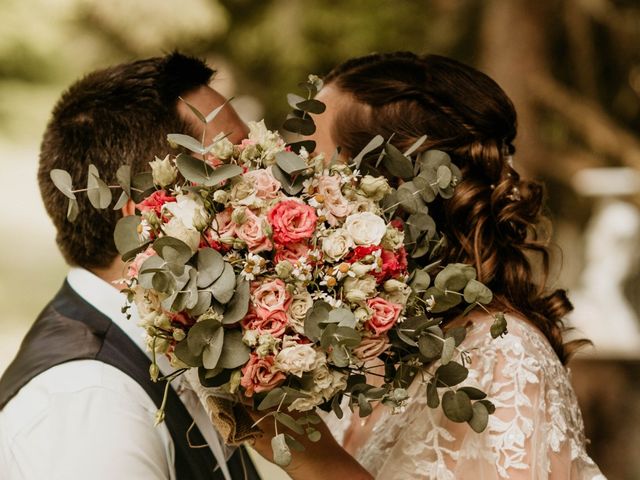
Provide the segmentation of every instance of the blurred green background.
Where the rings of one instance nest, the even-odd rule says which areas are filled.
[[[640,6],[636,0],[423,0],[403,1],[381,0],[135,0],[1,0],[0,9],[0,169],[4,194],[0,272],[0,372],[6,367],[30,323],[60,285],[66,268],[55,247],[54,232],[41,204],[35,177],[40,137],[53,104],[66,86],[92,69],[178,49],[207,59],[219,71],[213,86],[226,95],[235,95],[234,105],[247,120],[265,117],[272,126],[280,125],[286,113],[285,95],[310,73],[323,74],[345,58],[377,51],[407,50],[445,54],[478,67],[496,79],[512,98],[519,112],[516,165],[520,172],[546,181],[556,242],[565,253],[554,255],[554,285],[569,288],[578,309],[570,321],[595,342],[596,349],[574,364],[574,377],[593,443],[592,452],[609,478],[640,478],[639,460],[627,454],[640,437],[639,336],[640,287],[637,248],[640,243],[640,215],[638,211],[640,149]],[[613,413],[622,408],[628,413],[618,419]]]

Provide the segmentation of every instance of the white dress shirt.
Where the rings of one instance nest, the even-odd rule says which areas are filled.
[[[115,367],[96,360],[78,360],[55,366],[33,378],[0,412],[0,477],[4,480],[39,480],[48,479],[81,480],[89,479],[96,480],[129,479],[172,480],[176,478],[173,441],[165,423],[153,426],[157,409],[153,401],[136,381]],[[121,311],[125,298],[117,289],[85,269],[75,268],[69,272],[67,279],[72,289],[122,329],[133,342],[149,355],[144,346],[144,330],[139,326],[135,308],[131,309],[132,316],[129,320]],[[212,451],[226,479],[231,480],[225,460],[232,452],[225,448],[193,391],[187,388],[180,377],[172,383]],[[165,375],[173,370],[163,356],[158,362],[161,373]]]

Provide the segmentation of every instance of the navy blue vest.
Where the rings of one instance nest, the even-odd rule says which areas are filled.
[[[84,359],[94,359],[116,367],[135,380],[159,407],[163,398],[164,382],[153,383],[149,377],[150,360],[117,325],[78,295],[65,280],[61,289],[40,315],[27,334],[14,360],[0,379],[0,410],[33,378],[51,367],[70,361]],[[210,448],[190,448],[187,437],[187,431],[194,421],[174,390],[170,387],[165,410],[165,421],[175,446],[175,467],[177,480],[220,480],[224,479]],[[233,480],[260,479],[244,448],[239,448],[227,462]],[[207,443],[195,424],[189,433],[189,439],[194,446]]]

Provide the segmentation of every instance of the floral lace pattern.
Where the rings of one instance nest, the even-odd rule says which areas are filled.
[[[496,406],[496,413],[491,415],[487,429],[480,434],[473,432],[467,424],[456,424],[447,419],[440,410],[427,407],[423,381],[417,378],[410,388],[411,399],[403,413],[383,413],[365,444],[361,445],[356,454],[357,460],[377,478],[387,480],[414,478],[441,480],[475,478],[498,480],[513,478],[542,479],[578,479],[601,480],[605,478],[586,453],[583,420],[566,368],[560,362],[545,337],[526,321],[512,316],[508,318],[509,334],[493,341],[489,333],[491,317],[477,315],[462,346],[469,351],[472,361],[469,376],[465,384],[483,389]]]

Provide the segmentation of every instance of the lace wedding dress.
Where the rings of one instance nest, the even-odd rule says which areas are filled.
[[[566,370],[543,335],[527,321],[507,315],[509,334],[493,341],[488,331],[492,320],[487,314],[469,317],[473,323],[462,346],[470,353],[472,360],[469,377],[463,384],[482,388],[496,407],[495,415],[491,415],[487,429],[482,434],[475,433],[466,423],[458,424],[448,420],[440,408],[433,410],[426,405],[425,385],[418,377],[410,387],[411,399],[403,412],[394,414],[386,407],[378,406],[371,417],[361,420],[346,408],[342,421],[327,422],[338,440],[343,441],[368,422],[369,433],[359,442],[352,444],[356,459],[378,480],[432,479],[442,480],[457,479],[490,480],[514,479],[549,480],[606,480],[585,450],[586,441],[581,413]]]

